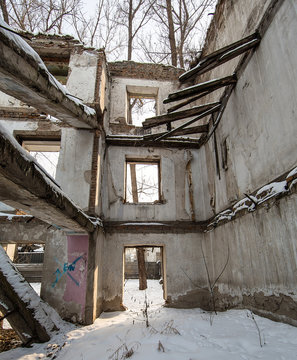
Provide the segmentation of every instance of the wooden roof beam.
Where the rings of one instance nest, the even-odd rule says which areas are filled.
[[[174,136],[181,136],[190,134],[207,133],[208,133],[209,127],[208,123],[203,125],[201,125],[188,128],[179,130],[174,133]],[[145,135],[142,137],[146,140],[152,139],[152,140],[167,133],[168,132],[163,132],[161,133]]]
[[[233,43],[218,50],[202,58],[196,66],[190,70],[182,74],[179,78],[180,81],[183,82],[189,79],[202,74],[230,60],[257,46],[260,42],[261,38],[258,32],[255,33],[238,41]]]
[[[143,128],[150,128],[158,126],[175,121],[198,115],[218,104],[220,103],[216,102],[193,107],[189,109],[184,110],[177,112],[173,112],[166,114],[161,115],[146,119],[142,124]]]
[[[222,78],[212,80],[192,86],[178,91],[174,93],[169,94],[167,98],[163,101],[164,104],[176,101],[185,99],[193,96],[199,94],[212,92],[222,87],[228,86],[236,83],[237,82],[237,78],[236,74],[233,74],[233,75]]]
[[[195,118],[181,125],[175,129],[172,130],[166,133],[155,139],[156,143],[157,142],[163,139],[163,140],[169,137],[170,136],[172,136],[179,131],[196,122],[204,117],[205,117],[215,112],[219,111],[221,105],[219,102],[218,104],[214,106],[210,109],[204,112]]]

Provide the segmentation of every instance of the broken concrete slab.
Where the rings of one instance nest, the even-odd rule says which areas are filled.
[[[7,132],[1,126],[0,131],[0,200],[9,205],[22,210],[60,229],[78,232],[92,232],[96,227],[86,214],[71,201],[63,192],[50,176],[36,162]]]
[[[62,321],[57,312],[41,299],[18,271],[10,260],[1,245],[0,247],[0,309],[4,316],[9,322],[12,327],[18,334],[25,345],[35,341],[40,342],[45,342],[50,340],[53,331],[59,330],[62,325]]]
[[[9,27],[4,21],[0,20],[0,90],[22,101],[31,106],[33,106],[41,112],[47,113],[76,128],[99,128],[95,110],[83,104],[81,101],[67,93],[67,91],[49,72],[39,56],[21,37],[13,33]]]

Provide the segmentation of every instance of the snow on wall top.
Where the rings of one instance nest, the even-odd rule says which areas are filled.
[[[55,78],[48,70],[40,57],[35,50],[31,48],[27,42],[18,35],[14,33],[14,30],[0,18],[0,33],[4,35],[7,38],[14,43],[17,48],[19,48],[35,61],[38,65],[40,69],[44,71],[48,77],[51,84],[56,87],[56,89],[62,92],[68,99],[72,101],[77,105],[84,109],[84,111],[87,115],[92,116],[96,114],[95,110],[83,104],[80,100],[68,93],[67,89],[61,84]]]

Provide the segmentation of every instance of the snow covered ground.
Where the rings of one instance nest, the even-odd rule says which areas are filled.
[[[198,309],[172,309],[163,307],[162,291],[157,281],[152,280],[148,282],[149,288],[146,292],[137,290],[137,280],[127,280],[124,303],[129,309],[124,312],[103,313],[92,326],[78,327],[65,323],[65,328],[60,332],[47,344],[36,344],[31,348],[27,349],[19,348],[0,354],[0,360],[14,359],[33,360],[41,359],[76,360],[117,360],[130,358],[137,360],[250,360],[255,359],[284,360],[297,359],[297,328],[284,324],[271,321],[254,315],[255,322],[250,312],[245,310],[233,310],[213,316],[212,326],[210,322],[210,314]],[[148,312],[149,327],[147,329],[143,313],[145,296],[149,305]]]

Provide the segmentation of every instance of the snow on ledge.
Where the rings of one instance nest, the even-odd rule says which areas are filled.
[[[89,116],[93,116],[96,114],[95,110],[85,105],[82,101],[71,95],[63,85],[50,73],[40,57],[34,49],[20,36],[12,32],[14,30],[0,18],[0,32],[7,38],[14,43],[16,47],[21,49],[28,56],[34,59],[34,61],[38,64],[39,68],[43,70],[46,74],[50,82],[56,89],[60,91],[70,100],[80,107]]]
[[[297,166],[290,172],[289,172],[284,181],[273,182],[262,187],[257,191],[255,196],[249,195],[236,203],[230,208],[219,213],[207,227],[212,228],[216,227],[220,222],[224,221],[224,222],[232,220],[236,214],[243,210],[248,210],[246,211],[251,212],[255,210],[257,205],[261,204],[272,198],[285,193],[288,193],[293,185],[297,183]]]

